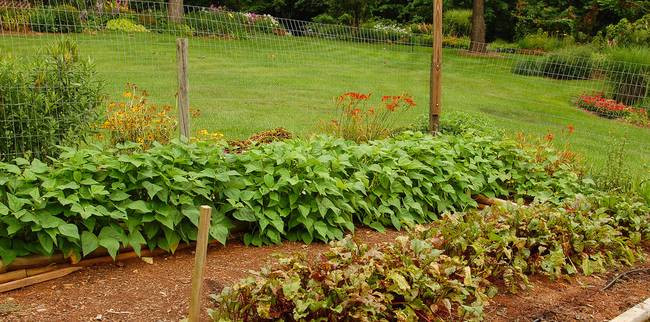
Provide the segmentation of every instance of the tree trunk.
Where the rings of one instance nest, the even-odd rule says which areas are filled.
[[[472,25],[470,51],[475,52],[486,52],[486,38],[485,11],[485,0],[474,0],[473,2]]]
[[[182,22],[183,12],[183,0],[169,0],[168,7],[168,16],[169,20],[175,23],[180,23]]]

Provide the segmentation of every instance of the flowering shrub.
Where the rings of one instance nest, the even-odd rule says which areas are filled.
[[[168,143],[172,137],[176,129],[177,123],[174,117],[170,115],[171,107],[166,105],[161,107],[148,103],[147,99],[148,95],[146,91],[137,89],[139,88],[133,84],[128,84],[123,96],[128,101],[119,103],[113,102],[109,104],[107,112],[107,118],[100,127],[107,131],[111,144],[114,145],[129,142],[136,142],[144,149],[150,148],[153,142]]]
[[[371,94],[366,94],[350,92],[339,96],[336,100],[338,112],[338,119],[331,121],[327,127],[327,131],[342,138],[359,142],[363,142],[387,137],[391,134],[395,119],[394,114],[397,112],[404,112],[417,105],[409,94],[398,96],[383,96],[379,105],[374,105],[370,103]]]

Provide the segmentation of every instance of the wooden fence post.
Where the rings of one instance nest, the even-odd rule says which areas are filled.
[[[188,322],[197,322],[200,320],[201,312],[201,292],[203,281],[203,277],[207,252],[212,207],[204,205],[200,207],[200,214],[198,232],[195,255],[195,261],[192,276],[190,307],[188,317]]]
[[[440,126],[441,103],[442,99],[441,85],[442,51],[442,0],[434,0],[433,17],[433,40],[432,57],[430,77],[430,106],[429,129],[432,134],[438,133]]]
[[[190,135],[190,118],[189,107],[188,84],[188,38],[178,38],[176,42],[177,48],[177,68],[178,86],[177,103],[179,111],[179,126],[181,139],[189,139]]]

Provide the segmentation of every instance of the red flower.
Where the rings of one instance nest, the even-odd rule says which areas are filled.
[[[571,124],[569,124],[567,128],[568,128],[569,135],[570,134],[572,134],[575,130],[574,126]]]

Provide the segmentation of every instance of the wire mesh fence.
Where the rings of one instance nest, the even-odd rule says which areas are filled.
[[[101,103],[91,100],[79,105],[80,95],[75,96],[87,82],[54,79],[42,85],[34,79],[42,70],[21,81],[7,81],[18,77],[6,70],[1,71],[0,97],[2,130],[0,137],[2,158],[19,156],[28,150],[37,155],[49,153],[39,146],[50,141],[61,144],[78,132],[76,127],[96,121],[94,103],[101,111],[111,102],[124,101],[123,90],[126,83],[134,83],[148,92],[150,101],[175,106],[176,81],[175,38],[189,37],[189,64],[190,104],[202,112],[192,122],[192,131],[204,129],[223,132],[230,137],[245,137],[254,132],[282,126],[301,134],[316,132],[334,113],[333,98],[348,91],[372,93],[376,96],[410,93],[420,107],[403,115],[403,126],[427,113],[429,71],[432,39],[430,27],[423,25],[408,29],[398,27],[366,28],[322,24],[247,13],[232,12],[219,8],[184,7],[184,17],[169,17],[166,3],[141,1],[60,3],[44,6],[6,0],[0,4],[0,50],[6,69],[11,67],[6,60],[58,59],[45,47],[64,38],[74,41],[79,62],[89,58],[105,93]],[[443,113],[462,111],[490,119],[510,133],[521,131],[535,135],[571,132],[571,142],[593,162],[603,164],[609,149],[623,139],[630,148],[624,153],[633,167],[644,168],[650,156],[648,120],[650,65],[618,60],[609,55],[579,49],[548,53],[484,44],[472,53],[468,40],[446,36],[443,63]],[[70,115],[76,116],[82,121],[63,124]]]

